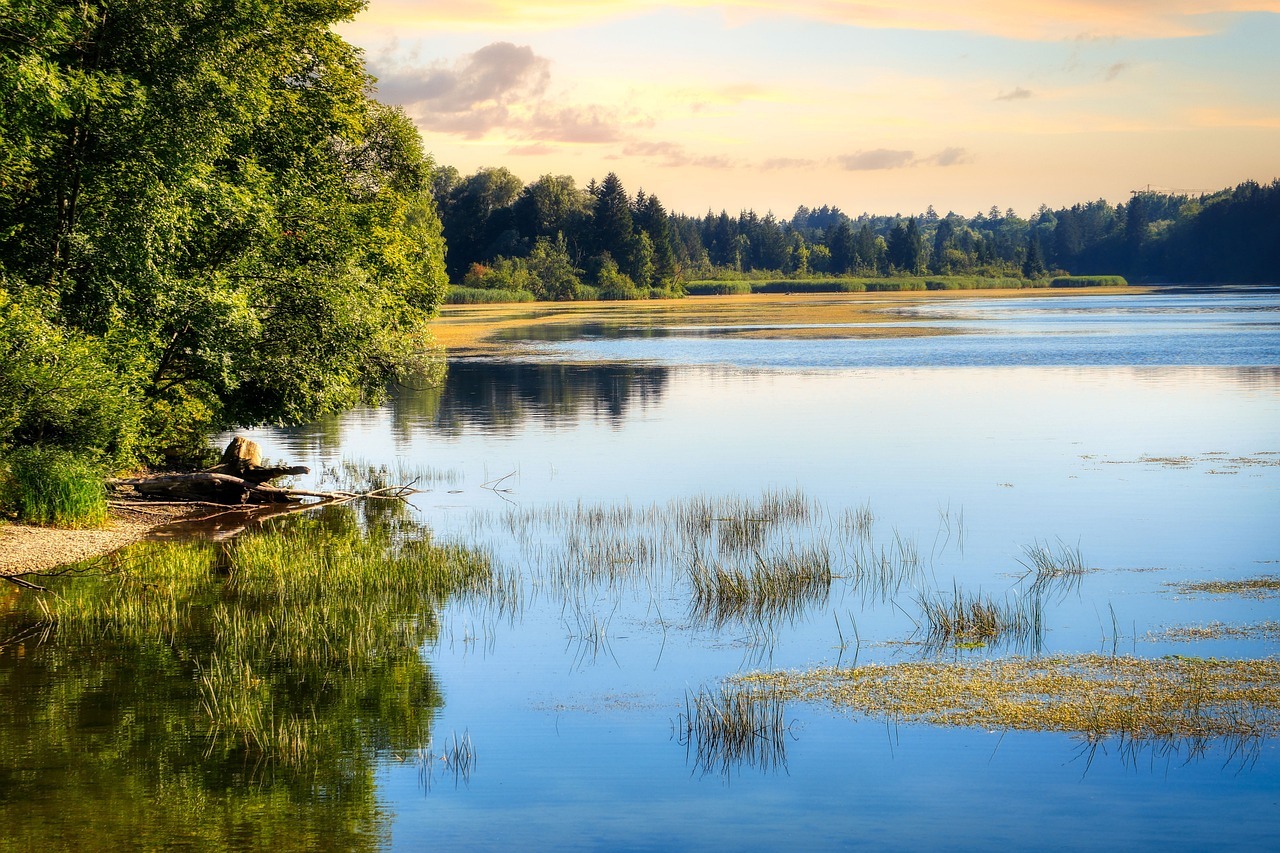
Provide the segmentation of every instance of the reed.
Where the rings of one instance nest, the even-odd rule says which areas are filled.
[[[1036,646],[1043,633],[1043,616],[1041,599],[1037,594],[1018,599],[998,601],[981,593],[967,595],[956,583],[951,594],[939,593],[918,595],[917,602],[927,625],[926,643],[951,646],[992,643],[1001,640],[1032,641]]]
[[[686,748],[686,756],[702,774],[718,773],[727,776],[742,766],[752,766],[766,772],[786,766],[786,738],[791,730],[785,719],[785,705],[776,695],[748,688],[730,687],[712,691],[705,688],[686,694],[685,710],[679,715],[673,725],[678,742]]]

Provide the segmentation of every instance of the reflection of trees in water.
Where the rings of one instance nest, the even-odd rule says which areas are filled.
[[[403,437],[424,426],[452,436],[466,431],[499,432],[514,431],[529,421],[551,426],[572,426],[587,417],[604,419],[616,427],[622,423],[630,407],[647,406],[659,400],[667,387],[669,368],[619,364],[583,365],[463,361],[450,364],[442,387],[400,393],[392,408],[394,429]]]
[[[0,849],[197,847],[201,849],[359,849],[380,847],[387,839],[387,817],[378,801],[375,771],[381,754],[407,755],[429,741],[432,716],[444,703],[420,648],[437,634],[436,610],[454,592],[487,578],[488,566],[458,549],[435,547],[424,533],[380,507],[370,516],[343,507],[230,542],[138,547],[125,553],[108,573],[54,580],[45,598],[27,595],[0,617]]]

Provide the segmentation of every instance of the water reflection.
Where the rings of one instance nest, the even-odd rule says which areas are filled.
[[[388,841],[387,816],[377,794],[376,770],[383,755],[407,755],[429,741],[432,718],[444,702],[419,648],[437,635],[436,612],[454,592],[485,581],[487,566],[458,549],[433,546],[422,531],[384,511],[370,517],[340,506],[225,543],[147,544],[116,554],[100,573],[54,580],[48,595],[24,594],[0,618],[0,826],[13,849],[195,846],[204,849],[263,847],[278,849],[375,849]]]

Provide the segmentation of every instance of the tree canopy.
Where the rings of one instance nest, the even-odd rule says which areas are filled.
[[[375,102],[360,52],[330,30],[364,6],[355,0],[311,0],[307,3],[149,0],[7,0],[0,10],[0,342],[6,354],[0,385],[20,383],[34,400],[0,423],[0,447],[35,440],[105,450],[120,458],[158,456],[221,426],[267,422],[299,422],[378,396],[427,344],[426,322],[446,290],[443,238],[431,192],[432,164],[414,127],[401,111]],[[57,361],[71,361],[103,378],[100,387],[83,389],[80,408],[116,411],[114,435],[87,434],[74,425],[73,403],[52,407],[37,400],[68,391],[67,367]],[[51,335],[72,345],[59,357],[50,353]]]

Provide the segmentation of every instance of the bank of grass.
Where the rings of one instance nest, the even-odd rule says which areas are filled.
[[[102,470],[84,458],[63,450],[28,447],[11,452],[0,468],[0,505],[13,513],[17,521],[24,524],[78,529],[102,527],[106,523],[108,511]]]
[[[1116,275],[1101,275],[1099,276],[1059,276],[1052,278],[1049,282],[1049,286],[1055,288],[1104,287],[1124,287],[1129,284],[1124,277]]]
[[[1049,286],[1049,279],[1026,279],[1011,277],[951,276],[917,277],[900,276],[888,278],[837,277],[801,279],[702,280],[686,283],[685,288],[688,295],[726,295],[808,293],[881,293],[925,291],[1015,289],[1040,288]]]
[[[1019,657],[975,662],[916,662],[743,675],[731,681],[782,700],[815,701],[881,718],[938,725],[1078,733],[1094,740],[1117,736],[1136,741],[1162,739],[1264,738],[1280,734],[1280,660],[1227,660],[1181,657],[1151,659],[1094,655],[1028,659]]]
[[[533,302],[536,298],[529,291],[492,288],[478,288],[453,285],[449,289],[446,299],[446,304],[496,304]]]

